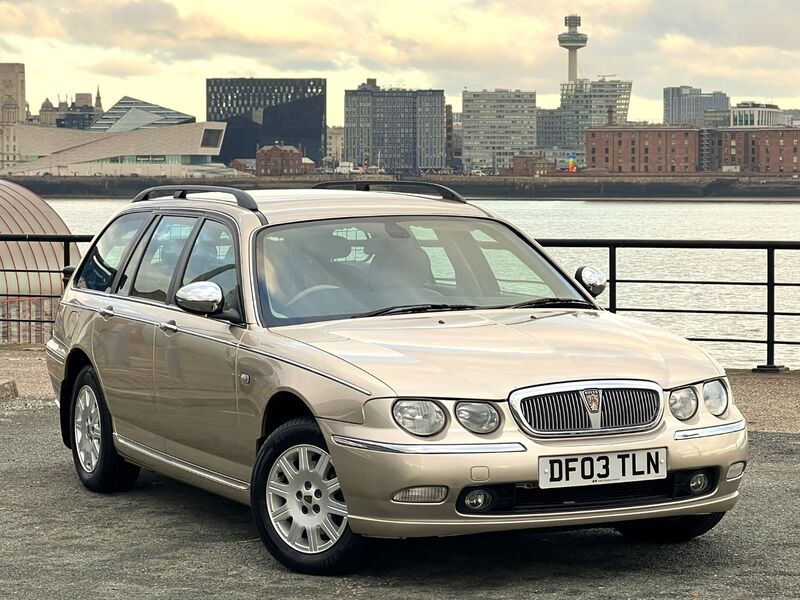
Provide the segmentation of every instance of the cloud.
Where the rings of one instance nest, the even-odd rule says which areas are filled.
[[[106,58],[87,66],[89,72],[110,77],[123,78],[148,76],[152,76],[160,72],[159,67],[151,62],[149,62],[136,58],[119,56]]]
[[[458,107],[461,89],[505,88],[536,89],[542,106],[556,106],[560,82],[566,76],[566,53],[557,46],[556,35],[563,30],[563,16],[571,10],[580,13],[590,43],[579,55],[580,74],[587,77],[615,73],[634,82],[631,117],[661,119],[662,87],[684,83],[746,97],[779,97],[800,104],[800,36],[794,35],[800,12],[798,0],[705,0],[701,4],[693,0],[575,0],[567,6],[563,2],[519,0],[377,0],[355,3],[333,3],[323,0],[284,3],[244,0],[225,4],[215,0],[69,0],[0,0],[0,26],[5,33],[0,50],[31,65],[29,72],[44,73],[67,69],[75,81],[101,76],[127,82],[126,93],[134,95],[169,94],[173,105],[191,104],[198,115],[204,113],[204,78],[221,76],[311,76],[328,78],[329,120],[341,123],[343,92],[372,75],[385,84],[442,88]],[[144,91],[131,88],[132,82],[145,87]]]

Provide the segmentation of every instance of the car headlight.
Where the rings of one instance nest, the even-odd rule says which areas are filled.
[[[500,417],[498,412],[492,404],[481,402],[461,402],[456,405],[455,413],[458,420],[465,428],[475,433],[482,434],[487,434],[496,430],[500,423]]]
[[[703,391],[704,403],[711,414],[715,416],[720,416],[725,412],[728,406],[728,393],[724,384],[719,380],[715,380],[706,383],[703,387]]]
[[[445,413],[437,403],[429,400],[399,400],[394,403],[392,410],[393,416],[399,426],[410,433],[420,436],[430,436],[439,433],[444,427],[446,423]]]
[[[686,420],[692,417],[696,412],[698,405],[698,400],[697,395],[694,389],[690,387],[676,389],[672,391],[669,398],[669,404],[670,410],[675,417],[680,420]]]

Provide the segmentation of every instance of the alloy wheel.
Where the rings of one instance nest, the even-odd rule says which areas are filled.
[[[268,477],[266,492],[267,513],[273,526],[282,539],[294,550],[307,554],[318,554],[330,548],[339,540],[347,525],[347,508],[330,455],[325,450],[313,445],[296,445],[284,451],[273,464]]]
[[[82,468],[88,473],[92,473],[96,468],[100,455],[101,433],[101,423],[99,406],[96,394],[90,386],[85,385],[78,391],[74,414],[74,424],[75,442],[77,449],[77,454]]]

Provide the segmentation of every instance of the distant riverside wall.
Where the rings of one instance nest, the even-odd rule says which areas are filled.
[[[426,176],[426,180],[449,186],[469,197],[540,198],[757,198],[800,198],[800,180],[789,177],[774,177],[709,174],[689,176],[649,176],[583,175],[579,174],[542,177],[500,177]],[[321,176],[178,180],[161,178],[129,177],[17,177],[9,179],[44,197],[69,197],[96,198],[112,197],[129,198],[145,188],[160,185],[194,184],[221,185],[248,189],[295,188],[309,187],[318,181],[337,180],[342,176]],[[362,179],[392,179],[391,177],[358,177]]]

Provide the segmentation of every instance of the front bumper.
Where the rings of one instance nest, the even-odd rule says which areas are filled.
[[[688,436],[662,422],[656,429],[644,433],[576,439],[533,439],[523,434],[509,421],[495,439],[482,441],[474,436],[427,443],[406,439],[385,429],[325,420],[320,421],[348,504],[350,525],[354,532],[367,536],[396,538],[455,535],[532,528],[592,526],[631,520],[729,511],[736,504],[741,476],[728,481],[725,474],[732,464],[747,460],[747,433],[744,421],[739,419],[723,424],[717,429],[704,428],[701,436]],[[719,482],[711,493],[691,498],[654,503],[626,505],[622,507],[507,514],[466,514],[458,511],[456,503],[459,493],[467,487],[539,481],[538,457],[547,456],[646,449],[667,447],[667,468],[669,472],[703,468],[718,468]],[[394,502],[391,498],[396,491],[409,486],[444,485],[449,491],[444,501],[436,504],[414,504]]]

